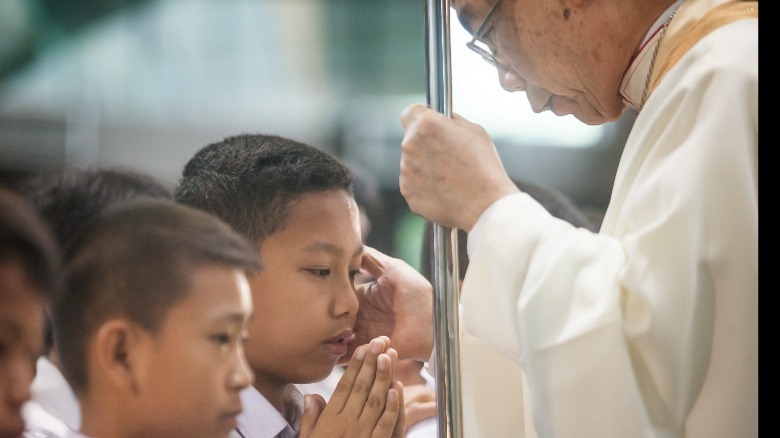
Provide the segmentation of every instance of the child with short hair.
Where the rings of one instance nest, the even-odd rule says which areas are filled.
[[[82,166],[67,166],[34,174],[19,181],[14,189],[28,200],[50,227],[61,248],[65,248],[69,242],[90,219],[104,209],[119,202],[142,197],[172,199],[172,188],[151,175],[133,169],[114,166],[86,165]],[[26,425],[24,436],[28,438],[61,438],[80,427],[80,409],[76,398],[61,372],[52,337],[50,324],[46,324],[45,353],[37,360],[35,377],[30,389],[33,397],[23,407],[22,412]]]
[[[53,301],[52,312],[55,341],[63,372],[80,401],[82,418],[79,436],[106,438],[137,437],[227,437],[242,409],[239,392],[252,383],[253,376],[244,356],[244,342],[252,310],[247,274],[262,267],[254,248],[222,221],[201,211],[178,204],[170,200],[141,199],[120,203],[98,214],[71,242],[65,256],[65,291]]]
[[[353,331],[358,305],[354,279],[361,267],[363,248],[358,210],[352,191],[353,178],[350,169],[328,153],[309,145],[275,135],[247,134],[230,137],[202,148],[186,164],[173,196],[177,201],[206,210],[222,218],[255,245],[266,267],[250,278],[256,316],[250,326],[250,341],[246,350],[248,360],[255,374],[254,388],[241,393],[247,411],[239,417],[235,436],[247,438],[259,437],[296,436],[302,410],[297,384],[316,382],[327,377],[336,365],[345,361]],[[368,436],[373,428],[380,430],[379,436],[403,436],[403,403],[401,383],[389,380],[397,356],[386,339],[372,341],[368,349],[362,347],[357,351],[378,364],[375,385],[386,378],[389,390],[363,399],[366,409],[363,416],[352,420],[341,414],[342,420],[332,420],[343,400],[344,377],[316,423],[328,423],[337,428],[338,436]],[[355,375],[351,362],[344,376]]]
[[[45,301],[58,291],[60,275],[59,256],[54,238],[44,222],[24,199],[5,189],[0,188],[0,437],[19,437],[25,426],[21,411],[22,407],[30,398],[30,385],[34,376],[36,358],[44,349]]]

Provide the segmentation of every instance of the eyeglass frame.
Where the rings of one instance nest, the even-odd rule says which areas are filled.
[[[492,17],[497,10],[499,5],[501,4],[503,0],[497,0],[490,10],[487,15],[474,34],[471,40],[466,44],[468,48],[480,55],[485,61],[494,66],[498,66],[499,63],[495,55],[488,50],[481,47],[476,44],[488,29],[488,25],[490,22]]]

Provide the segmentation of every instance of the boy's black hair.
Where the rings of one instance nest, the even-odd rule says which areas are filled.
[[[97,213],[116,202],[143,196],[172,199],[172,189],[151,175],[121,167],[83,166],[85,167],[65,167],[37,174],[20,181],[15,189],[27,198],[49,224],[62,248],[66,247],[69,239],[78,232],[81,226]]]
[[[29,203],[19,195],[8,190],[0,188],[0,263],[20,262],[26,271],[26,275],[31,282],[37,286],[45,299],[49,299],[58,292],[60,285],[60,257],[59,250],[50,229]]]
[[[268,236],[283,229],[292,203],[303,194],[336,189],[352,190],[353,176],[350,168],[328,153],[310,145],[276,135],[244,134],[230,137],[202,148],[186,164],[173,195],[176,201],[205,210],[221,218],[259,247]]]
[[[154,332],[162,323],[170,308],[186,296],[191,288],[191,278],[196,269],[205,265],[235,266],[249,272],[262,267],[255,248],[225,223],[208,213],[163,199],[140,198],[115,204],[96,215],[72,241],[65,255],[65,291],[54,301],[52,314],[56,344],[64,375],[77,394],[86,390],[89,372],[86,368],[88,345],[91,337],[103,322],[112,317],[124,317],[136,322],[150,332]]]
[[[150,175],[123,167],[105,167],[94,165],[88,165],[81,167],[64,167],[36,174],[20,180],[16,185],[15,190],[24,196],[33,206],[48,224],[62,250],[68,246],[69,242],[90,219],[105,208],[121,201],[142,197],[172,199],[172,189],[162,182]],[[53,348],[53,338],[51,324],[48,317],[44,342],[47,353]]]

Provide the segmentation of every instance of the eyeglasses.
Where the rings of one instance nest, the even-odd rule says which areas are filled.
[[[481,56],[485,61],[494,66],[498,66],[499,63],[495,56],[487,46],[480,41],[484,34],[489,28],[488,24],[489,24],[494,13],[498,8],[502,1],[503,0],[497,0],[481,24],[473,35],[473,37],[471,41],[467,43],[467,47]]]

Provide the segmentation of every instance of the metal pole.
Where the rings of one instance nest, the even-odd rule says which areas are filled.
[[[438,431],[438,438],[459,438],[463,436],[462,425],[460,371],[460,354],[458,293],[459,279],[458,273],[457,230],[450,230],[449,247],[452,251],[448,262],[448,248],[447,229],[439,224],[433,224],[433,250],[434,322]],[[426,0],[426,71],[428,79],[428,105],[448,117],[452,117],[450,46],[449,29],[450,0]]]

